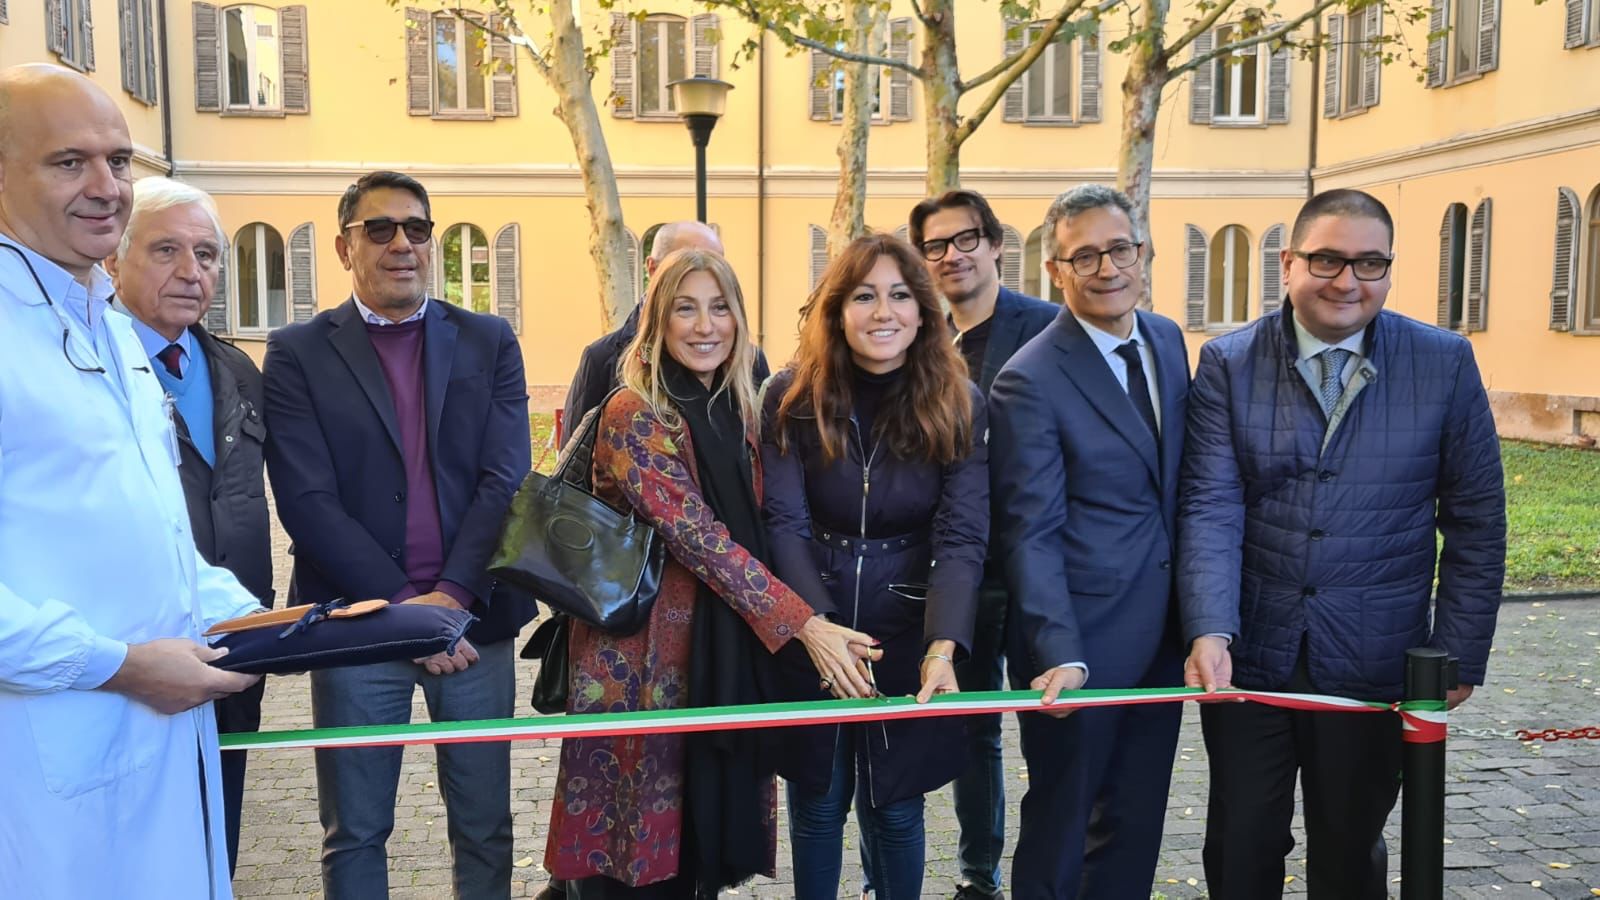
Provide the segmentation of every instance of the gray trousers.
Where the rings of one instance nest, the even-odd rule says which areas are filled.
[[[511,717],[514,706],[514,662],[513,639],[478,647],[479,661],[461,672],[436,677],[410,661],[311,672],[313,721],[317,728],[409,723],[415,689],[420,685],[433,722]],[[320,818],[323,828],[322,879],[326,900],[364,900],[388,897],[386,842],[392,831],[403,747],[315,750]],[[448,818],[448,837],[453,859],[453,896],[459,900],[499,900],[510,896],[513,846],[510,788],[509,742],[436,744],[438,779]]]

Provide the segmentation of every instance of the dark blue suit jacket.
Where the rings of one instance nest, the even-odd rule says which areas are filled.
[[[266,460],[279,516],[293,543],[294,565],[289,594],[291,603],[394,596],[408,583],[404,568],[406,480],[393,401],[366,327],[352,300],[307,322],[279,328],[269,336],[263,376],[268,433]],[[472,611],[481,619],[468,634],[475,643],[487,643],[513,636],[535,613],[532,598],[492,581],[486,571],[512,495],[532,465],[527,396],[520,348],[509,325],[498,317],[472,313],[436,299],[429,302],[424,322],[424,387],[429,448],[440,515],[445,556],[442,577],[470,589],[478,600]]]
[[[995,304],[981,370],[974,379],[986,397],[998,373],[1016,352],[1054,320],[1061,307],[1001,286]]]
[[[1005,573],[1010,595],[1010,664],[1014,682],[1024,684],[1044,669],[1077,660],[1087,663],[1094,688],[1137,686],[1174,630],[1173,580],[1178,464],[1183,442],[1188,376],[1187,354],[1178,326],[1160,315],[1137,312],[1140,329],[1150,342],[1156,364],[1162,435],[1158,445],[1102,355],[1069,310],[1064,308],[1053,323],[1013,356],[995,379],[991,392],[990,467],[996,542],[990,549]]]

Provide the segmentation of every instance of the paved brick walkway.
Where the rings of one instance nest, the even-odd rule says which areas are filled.
[[[1449,897],[1585,897],[1600,895],[1600,741],[1561,742],[1541,749],[1501,737],[1467,735],[1535,726],[1600,725],[1600,599],[1505,605],[1487,685],[1452,718],[1445,880]],[[252,753],[244,808],[243,844],[235,886],[240,897],[321,897],[315,777],[309,750]],[[391,895],[398,898],[449,897],[445,819],[429,749],[407,748],[390,852]],[[1206,896],[1200,860],[1206,801],[1206,760],[1193,705],[1186,711],[1154,894],[1174,899]],[[538,864],[542,856],[556,771],[557,747],[533,741],[512,746],[517,872],[513,896],[532,896],[545,881]],[[956,826],[947,791],[928,798],[928,897],[947,896],[955,874]],[[274,678],[268,686],[263,727],[277,729],[310,727],[307,678]],[[727,896],[786,897],[793,895],[781,820],[777,880],[761,880]],[[1026,786],[1014,718],[1008,716],[1005,733],[1010,807],[1014,810]],[[1304,850],[1299,846],[1289,859],[1285,895],[1304,894]],[[853,825],[847,839],[845,897],[860,884]],[[1398,878],[1398,811],[1389,825],[1392,877]],[[532,683],[533,664],[518,662],[519,695]],[[279,586],[287,585],[287,557],[279,534]],[[1015,818],[1009,824],[1008,850],[1015,843]],[[532,715],[522,700],[517,714]],[[419,694],[415,717],[424,718]]]

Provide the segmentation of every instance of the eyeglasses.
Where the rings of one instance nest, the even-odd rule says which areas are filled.
[[[1127,269],[1137,262],[1143,242],[1119,243],[1103,251],[1085,250],[1078,253],[1069,258],[1051,257],[1054,262],[1069,264],[1073,272],[1081,277],[1093,276],[1100,271],[1103,257],[1109,256],[1113,265],[1120,269]]]
[[[924,241],[919,248],[925,260],[932,262],[936,262],[944,258],[952,244],[961,252],[971,252],[976,250],[983,237],[982,228],[973,228],[958,233],[947,239],[935,239]]]
[[[416,245],[428,243],[431,239],[434,225],[432,221],[419,218],[411,218],[401,221],[386,217],[379,217],[348,224],[342,227],[346,230],[357,227],[363,228],[367,238],[377,244],[385,245],[392,241],[397,229],[403,230],[409,243]]]
[[[1381,280],[1388,273],[1393,261],[1392,257],[1373,256],[1354,258],[1349,258],[1331,254],[1292,251],[1293,255],[1306,261],[1308,274],[1321,279],[1336,279],[1348,265],[1356,279],[1369,282]]]

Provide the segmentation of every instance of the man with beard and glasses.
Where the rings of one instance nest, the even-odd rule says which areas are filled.
[[[956,333],[957,347],[965,359],[969,376],[987,396],[998,372],[1018,350],[1054,320],[1060,308],[1001,286],[998,267],[1004,231],[985,198],[975,191],[957,189],[920,202],[910,213],[909,236],[950,309],[949,320]],[[967,716],[970,764],[953,786],[955,812],[960,828],[958,857],[962,876],[955,898],[1003,898],[1000,867],[1004,848],[1005,820],[1004,771],[1000,715]],[[1008,601],[1003,575],[992,562],[986,562],[970,653],[954,667],[962,691],[991,691],[1003,688],[1005,614]]]
[[[268,425],[267,464],[283,526],[294,544],[290,604],[373,598],[467,609],[478,618],[454,654],[311,673],[313,718],[317,728],[408,722],[414,693],[420,685],[433,722],[511,717],[514,707],[513,638],[534,613],[532,598],[490,578],[486,569],[514,490],[531,468],[527,399],[521,350],[507,321],[475,313],[427,296],[432,226],[428,195],[420,183],[398,172],[368,173],[347,189],[339,202],[336,251],[352,278],[352,298],[307,322],[278,329],[270,336],[263,370]],[[387,896],[386,840],[392,830],[402,747],[316,750],[320,814],[325,830],[322,859],[323,886],[329,900]],[[440,744],[436,754],[452,852],[454,896],[464,899],[509,897],[513,861],[508,743]]]

